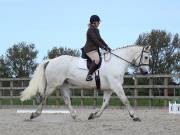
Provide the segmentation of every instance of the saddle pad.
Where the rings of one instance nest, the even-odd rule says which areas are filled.
[[[79,58],[78,61],[78,66],[79,68],[84,70],[88,70],[87,67],[87,59],[85,59]]]
[[[85,70],[88,70],[87,65],[87,59],[79,58],[78,61],[77,66],[78,64],[78,68]],[[101,69],[104,64],[104,61],[102,61],[101,65]]]

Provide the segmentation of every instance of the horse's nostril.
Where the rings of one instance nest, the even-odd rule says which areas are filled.
[[[148,71],[145,71],[141,68],[139,68],[140,72],[144,75],[148,74]]]
[[[144,74],[148,74],[148,72],[144,72]]]

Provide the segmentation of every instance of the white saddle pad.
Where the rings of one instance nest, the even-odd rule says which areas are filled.
[[[80,58],[78,59],[78,63],[77,63],[79,68],[84,70],[88,70],[87,67],[87,59]],[[104,66],[104,61],[102,61],[100,69],[101,67],[102,69],[103,64]]]
[[[78,66],[79,68],[84,70],[88,70],[87,67],[87,60],[85,59],[79,58],[78,61]]]

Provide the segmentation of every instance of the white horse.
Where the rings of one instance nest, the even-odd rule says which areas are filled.
[[[65,55],[63,55],[56,58],[49,60],[45,61],[37,67],[28,87],[21,93],[21,101],[30,99],[35,96],[40,95],[41,102],[36,112],[31,115],[30,119],[37,117],[41,114],[43,106],[45,102],[47,97],[52,94],[54,90],[58,87],[63,91],[63,95],[65,103],[68,107],[71,115],[74,120],[77,116],[76,112],[71,105],[70,94],[70,88],[86,88],[91,89],[96,87],[95,81],[86,81],[86,76],[89,70],[83,70],[78,67],[78,63],[81,58]],[[144,47],[133,45],[135,46],[130,46],[113,50],[111,53],[107,52],[102,59],[102,64],[100,68],[101,89],[104,93],[103,99],[103,103],[101,108],[93,113],[91,113],[88,119],[93,119],[101,116],[104,110],[107,106],[109,102],[112,92],[115,92],[127,109],[131,118],[135,121],[140,121],[140,119],[135,115],[133,110],[126,96],[122,86],[123,82],[123,78],[126,71],[129,65],[132,64],[136,65],[140,70],[144,74],[149,72],[149,62],[150,46]]]

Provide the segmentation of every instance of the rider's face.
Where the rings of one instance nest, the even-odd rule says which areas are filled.
[[[97,21],[93,23],[96,28],[98,28],[100,23],[100,22]]]

